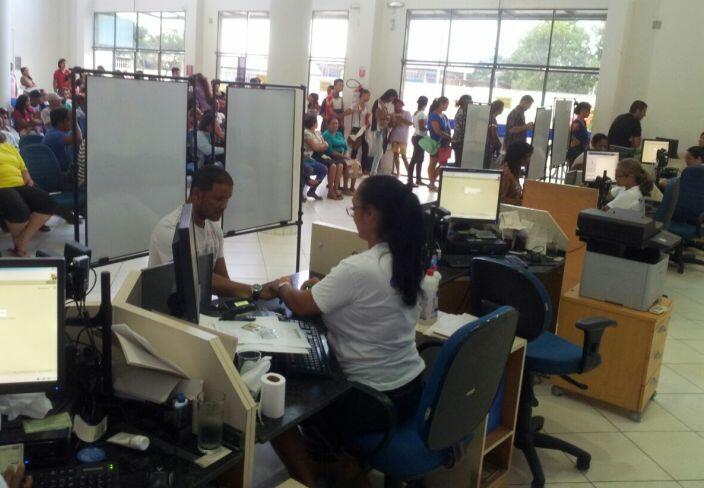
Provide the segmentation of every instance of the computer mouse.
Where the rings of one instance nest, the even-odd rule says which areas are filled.
[[[154,471],[147,475],[147,481],[148,483],[147,488],[170,488],[174,486],[174,473],[170,471],[166,471],[161,466]]]

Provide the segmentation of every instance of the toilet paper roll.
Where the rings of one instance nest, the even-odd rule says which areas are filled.
[[[285,401],[285,395],[286,379],[282,375],[274,373],[267,373],[261,377],[261,392],[260,407],[262,415],[275,419],[282,417],[284,415]]]

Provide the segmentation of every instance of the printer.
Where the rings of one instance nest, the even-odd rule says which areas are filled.
[[[662,224],[633,211],[622,209],[604,211],[597,209],[587,209],[579,213],[577,225],[577,234],[587,246],[579,293],[585,297],[616,303],[636,310],[649,310],[663,293],[669,257],[665,254],[680,243],[679,237],[662,229]]]

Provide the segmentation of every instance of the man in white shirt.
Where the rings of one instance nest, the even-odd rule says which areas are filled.
[[[260,285],[248,285],[230,280],[224,257],[224,236],[219,222],[233,193],[233,181],[230,175],[222,168],[216,165],[209,165],[203,167],[194,173],[188,203],[192,203],[196,245],[199,255],[212,254],[214,263],[212,279],[213,292],[219,296],[251,298],[252,300],[273,298],[272,293]],[[160,220],[152,233],[149,252],[149,268],[173,261],[172,242],[181,211],[180,207]]]
[[[52,110],[62,107],[62,99],[57,94],[52,92],[46,95],[46,99],[48,103],[48,107],[44,108],[40,113],[42,121],[44,125],[46,131],[51,130],[51,123],[50,114]]]

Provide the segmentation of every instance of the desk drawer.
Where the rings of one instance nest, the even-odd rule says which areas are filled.
[[[662,362],[665,347],[669,329],[669,321],[663,321],[663,322],[656,324],[653,336],[648,363],[646,378],[651,377],[653,373],[659,366]]]
[[[661,365],[658,361],[657,366],[655,371],[648,379],[642,387],[642,394],[639,409],[640,412],[643,412],[647,405],[649,401],[655,393],[657,389],[659,383],[660,367]]]

